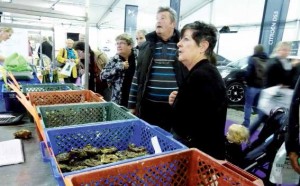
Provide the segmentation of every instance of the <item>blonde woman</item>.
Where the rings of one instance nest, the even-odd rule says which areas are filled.
[[[13,33],[13,29],[10,27],[4,27],[0,28],[0,43],[2,43],[2,41],[5,41],[9,39]],[[0,47],[0,63],[1,63],[5,60],[5,56],[2,55],[1,45]]]
[[[67,77],[68,76],[64,77],[64,82],[67,83],[75,83],[77,79],[78,75],[77,72],[77,68],[79,61],[78,55],[76,51],[76,50],[73,49],[74,41],[71,39],[67,39],[66,42],[66,47],[59,50],[59,52],[57,56],[57,61],[60,63],[64,64],[68,61],[72,62],[76,64],[77,65],[73,66],[71,76]]]

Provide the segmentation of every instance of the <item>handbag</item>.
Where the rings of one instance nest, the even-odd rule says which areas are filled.
[[[71,75],[72,69],[76,64],[73,62],[67,61],[64,66],[60,72],[60,74],[70,77]]]
[[[66,63],[62,63],[57,60],[57,58],[55,58],[54,62],[54,66],[57,67],[62,68],[65,64]],[[63,49],[62,57],[64,58],[65,54],[65,49]]]
[[[292,166],[289,158],[287,155],[285,147],[285,141],[281,146],[277,152],[273,162],[271,171],[270,176],[269,178],[270,182],[277,184],[298,184],[299,182],[300,175],[294,170]]]

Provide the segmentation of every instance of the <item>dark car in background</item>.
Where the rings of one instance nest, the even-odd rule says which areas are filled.
[[[217,61],[217,66],[225,66],[231,62],[231,61],[222,56],[218,54],[216,55]]]
[[[246,70],[248,63],[248,58],[250,57],[246,57],[239,60],[232,62],[231,62],[225,66],[217,66],[218,69],[225,83],[226,87],[227,95],[229,103],[230,104],[244,104],[245,94],[245,90],[246,86],[245,79]]]

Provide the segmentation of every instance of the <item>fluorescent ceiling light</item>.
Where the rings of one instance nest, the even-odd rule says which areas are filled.
[[[1,0],[1,2],[10,3],[12,3],[12,0]]]

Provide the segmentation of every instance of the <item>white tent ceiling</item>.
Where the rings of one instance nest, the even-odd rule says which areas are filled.
[[[153,22],[154,25],[155,16],[158,6],[170,6],[170,0],[0,0],[0,9],[3,13],[2,20],[9,23],[22,22],[26,24],[39,24],[37,25],[46,24],[52,25],[63,24],[83,24],[85,18],[88,18],[88,22],[90,26],[95,26],[105,28],[122,28],[124,24],[125,14],[125,6],[126,4],[138,6],[138,19],[137,23],[138,27],[150,27]],[[180,15],[180,19],[183,19],[213,0],[181,0]],[[87,15],[86,17],[85,11],[87,9]],[[6,1],[10,1],[10,3],[6,3]]]

